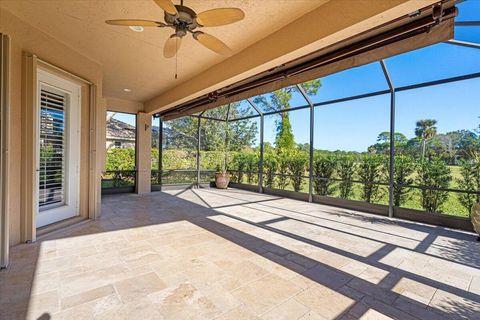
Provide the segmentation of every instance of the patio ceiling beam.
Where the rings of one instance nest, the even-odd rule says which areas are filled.
[[[224,151],[225,149],[224,156],[224,166],[223,170],[227,170],[228,165],[228,161],[229,141],[229,119],[231,104],[228,104],[226,117],[225,122],[225,142]]]
[[[352,37],[409,14],[421,8],[427,7],[439,1],[435,0],[400,0],[380,1],[359,0],[355,1],[329,1],[252,45],[212,67],[200,74],[145,102],[145,110],[148,114],[166,110],[206,94],[304,56],[308,54]]]
[[[472,79],[476,78],[480,78],[480,72],[476,72],[478,73],[474,73],[460,76],[431,81],[427,82],[399,87],[395,89],[396,92],[412,90],[413,89],[421,88],[426,87],[443,84],[460,81]]]
[[[445,42],[447,44],[455,45],[460,46],[472,48],[476,49],[480,49],[480,44],[471,42],[456,40],[452,39]]]
[[[455,21],[455,26],[461,26],[459,27],[470,26],[480,26],[480,21],[457,21],[456,23]]]
[[[389,135],[390,140],[389,151],[389,202],[388,214],[391,219],[393,217],[394,203],[394,175],[395,153],[395,88],[387,67],[385,61],[381,59],[380,63],[382,70],[389,87],[391,99],[390,100],[390,131]]]
[[[163,168],[163,122],[161,118],[159,118],[159,128],[158,137],[159,141],[158,144],[159,148],[158,165],[157,182],[160,186],[160,191],[162,190],[163,180],[162,182]]]
[[[215,121],[225,122],[227,120],[221,119],[210,117],[202,116],[201,118],[203,119]]]
[[[200,176],[201,172],[200,164],[201,166],[200,160],[201,136],[201,125],[202,115],[203,115],[205,111],[202,111],[198,117],[197,128],[197,147],[196,154],[197,152],[196,163],[197,176],[196,179],[196,185],[197,189],[200,188]]]
[[[254,115],[238,118],[228,121],[231,122],[246,120],[260,117],[262,116],[257,114],[255,115]]]
[[[248,98],[246,99],[248,102],[255,110],[260,116],[263,116],[263,113],[256,104],[256,102],[255,104],[251,98]]]
[[[227,108],[227,112],[225,121],[228,122],[229,122],[229,117],[230,113],[231,103],[229,103]]]
[[[314,105],[310,98],[305,91],[303,87],[299,84],[297,84],[296,87],[309,106],[310,112],[309,116],[310,118],[309,124],[310,128],[309,135],[309,199],[308,197],[309,202],[313,202],[313,171],[314,163],[313,165],[314,157]]]
[[[246,98],[247,102],[251,105],[259,115],[260,117],[260,141],[259,145],[260,149],[259,163],[258,176],[259,174],[258,187],[258,191],[263,194],[263,176],[264,154],[264,114],[256,104],[251,98]]]
[[[296,85],[297,90],[301,93],[302,96],[305,100],[309,106],[313,107],[314,105],[310,98],[306,93],[302,86],[299,84]]]

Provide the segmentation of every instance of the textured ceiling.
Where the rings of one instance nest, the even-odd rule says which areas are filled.
[[[138,1],[117,1],[33,0],[27,1],[1,0],[0,6],[25,21],[87,57],[103,66],[104,74],[104,95],[131,100],[145,101],[198,74],[225,59],[203,47],[190,37],[184,40],[178,56],[178,79],[174,80],[175,68],[175,59],[164,59],[163,54],[163,43],[173,31],[171,29],[147,28],[141,33],[136,33],[125,27],[110,26],[103,22],[108,19],[117,19],[130,18],[158,20],[163,21],[163,12],[152,0]],[[189,6],[197,12],[220,7],[238,7],[245,11],[246,16],[244,20],[228,26],[202,28],[202,30],[220,38],[236,52],[240,51],[329,0],[185,0],[184,5]],[[127,94],[122,88],[129,88],[133,91]],[[174,0],[176,4],[180,1]]]

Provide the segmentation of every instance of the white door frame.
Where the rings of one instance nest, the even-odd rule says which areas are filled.
[[[9,90],[10,78],[9,74],[10,68],[9,60],[10,56],[10,38],[6,35],[0,33],[0,269],[8,267],[9,249],[9,228],[8,205],[8,142],[9,120]]]
[[[37,107],[36,111],[37,129],[38,131],[40,127],[40,99],[41,89],[45,88],[66,94],[68,98],[65,110],[65,134],[66,138],[65,155],[65,181],[64,185],[65,191],[65,201],[64,205],[49,209],[40,210],[37,201],[36,224],[37,228],[79,215],[79,207],[80,187],[79,183],[80,155],[80,132],[81,86],[75,83],[50,73],[42,69],[37,69]],[[39,167],[40,153],[40,135],[37,131],[36,151],[36,156],[37,170],[36,179],[37,183],[34,192],[37,193],[36,199],[38,199]]]

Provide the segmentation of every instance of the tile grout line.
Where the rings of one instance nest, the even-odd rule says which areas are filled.
[[[471,287],[473,282],[474,276],[472,275],[470,280],[469,283],[468,288],[467,286],[467,291],[470,292],[471,292]]]
[[[304,306],[310,311],[311,309],[307,306],[304,305],[304,304],[294,298],[305,291],[310,288],[310,286],[306,288],[303,288],[299,287],[300,289],[298,292],[282,301],[277,304],[274,305],[262,313],[257,315],[260,316],[260,317],[264,315],[275,308],[285,303],[290,300],[294,299],[297,302]],[[294,283],[288,280],[285,280],[296,286]]]

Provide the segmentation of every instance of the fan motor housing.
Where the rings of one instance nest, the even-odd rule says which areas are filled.
[[[175,5],[179,15],[172,15],[166,12],[164,17],[166,22],[170,25],[173,25],[175,28],[177,36],[182,37],[186,35],[188,31],[195,30],[198,26],[196,19],[196,13],[190,8],[185,6],[179,5]]]

